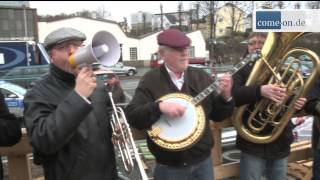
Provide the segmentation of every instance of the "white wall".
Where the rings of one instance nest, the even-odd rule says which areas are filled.
[[[95,33],[102,30],[107,31],[114,35],[115,37],[122,46],[122,56],[124,61],[130,61],[130,47],[136,47],[138,60],[150,60],[152,54],[158,50],[157,35],[161,32],[154,33],[141,39],[131,38],[127,37],[120,28],[117,24],[84,18],[76,17],[73,18],[46,23],[46,22],[38,22],[39,36],[39,41],[43,42],[45,37],[51,32],[61,27],[71,27],[79,30],[86,34],[87,38],[84,44],[90,44],[91,40]],[[195,57],[205,57],[205,41],[200,31],[195,31],[186,35],[192,40],[192,46],[195,46]]]
[[[138,56],[139,60],[150,60],[152,54],[158,50],[157,37],[157,35],[161,32],[157,32],[140,40],[139,44],[140,48],[140,51],[138,48]],[[192,41],[191,46],[194,46],[195,48],[195,57],[205,57],[206,50],[205,49],[205,41],[203,36],[201,32],[200,31],[196,31],[188,34],[187,35],[191,40]]]
[[[192,32],[186,35],[191,39],[192,43],[191,41],[191,46],[194,46],[195,48],[195,57],[205,57],[206,53],[206,51],[205,46],[206,48],[205,40],[200,30],[199,30]]]
[[[158,51],[157,36],[160,32],[156,32],[158,33],[153,33],[153,34],[142,39],[140,39],[139,43],[138,56],[140,60],[150,60],[151,58],[151,54],[152,54]]]
[[[114,35],[119,42],[119,43],[123,43],[127,38],[126,36],[117,24],[112,23],[108,23],[100,21],[92,20],[89,19],[76,17],[77,18],[73,18],[62,20],[47,23],[45,22],[39,22],[38,26],[39,28],[39,42],[43,42],[45,37],[51,32],[61,27],[71,27],[83,32],[87,37],[87,41],[86,39],[85,44],[89,43],[95,33],[102,30],[107,31]]]
[[[83,43],[88,44],[91,42],[92,38],[96,32],[101,31],[107,31],[114,35],[117,40],[118,40],[119,44],[122,44],[122,52],[123,60],[129,60],[130,58],[129,47],[138,47],[138,40],[133,38],[128,38],[117,24],[104,22],[103,21],[93,20],[85,18],[75,17],[77,18],[73,18],[62,20],[47,23],[45,22],[40,22],[38,23],[39,35],[39,42],[43,42],[45,37],[51,32],[61,27],[71,27],[77,29],[82,32],[87,36],[87,40]]]

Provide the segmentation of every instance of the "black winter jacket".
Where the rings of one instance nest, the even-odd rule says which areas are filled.
[[[160,98],[160,97],[170,93],[179,92],[177,88],[173,83],[164,65],[163,65],[158,69],[152,70],[145,74],[141,80],[135,92],[135,94],[132,100],[126,109],[126,113],[129,123],[138,129],[148,129],[158,120],[161,115],[159,104],[155,101]],[[221,96],[214,97],[211,95],[204,100],[201,104],[204,109],[206,117],[206,124],[205,131],[201,138],[197,143],[187,150],[175,152],[170,152],[163,149],[158,146],[148,137],[147,138],[148,147],[155,157],[158,163],[174,166],[186,166],[200,161],[208,157],[209,157],[213,144],[213,140],[210,127],[209,126],[209,119],[220,121],[232,115],[234,104],[233,100],[227,103],[223,99]],[[189,67],[185,72],[185,80],[184,84],[186,93],[194,97],[212,83],[212,80],[209,75],[203,71],[196,68]]]
[[[307,97],[307,101],[304,107],[305,112],[314,116],[315,116],[314,118],[312,132],[312,145],[313,149],[316,149],[319,141],[320,133],[320,113],[317,109],[316,111],[316,106],[319,106],[320,104],[320,78],[318,78],[310,92],[309,92]]]
[[[290,146],[293,141],[293,135],[292,130],[294,126],[291,121],[290,121],[281,134],[275,141],[270,143],[264,144],[258,144],[250,142],[238,135],[237,134],[236,145],[241,151],[246,153],[255,155],[264,158],[273,159],[282,158],[288,156],[290,152]],[[261,85],[260,84],[249,86],[244,86],[249,76],[254,65],[254,62],[248,64],[233,75],[233,80],[234,78],[233,94],[237,108],[238,107],[245,104],[253,103],[261,99],[260,89]],[[243,121],[247,120],[246,119],[244,114],[244,116]]]
[[[74,91],[75,83],[75,77],[51,64],[49,75],[45,77],[34,86],[27,94],[25,98],[25,120],[28,134],[31,144],[34,149],[34,160],[36,164],[42,164],[43,166],[46,180],[113,180],[117,179],[114,148],[111,139],[111,128],[109,123],[110,117],[110,102],[103,87],[97,87],[90,97],[89,97],[91,104],[87,102]]]
[[[15,115],[9,112],[8,108],[5,102],[3,94],[0,91],[0,146],[3,147],[8,146],[12,146],[19,142],[21,138],[21,122],[17,119]],[[0,178],[1,180],[3,179],[3,175],[2,162],[0,164]]]

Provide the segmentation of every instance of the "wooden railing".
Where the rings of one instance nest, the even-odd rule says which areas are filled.
[[[231,177],[238,177],[239,175],[240,164],[237,162],[225,164],[222,163],[222,149],[221,138],[222,130],[223,128],[232,127],[231,118],[220,123],[213,123],[211,124],[211,128],[213,132],[213,135],[215,142],[214,148],[212,150],[212,156],[214,164],[214,171],[215,179],[219,179]],[[294,162],[296,161],[308,159],[312,157],[311,141],[303,141],[301,142],[293,143],[291,146],[291,152],[288,158],[288,162]]]
[[[32,176],[30,163],[28,159],[28,154],[32,153],[32,148],[29,143],[27,136],[23,129],[23,135],[21,141],[17,144],[11,147],[0,148],[0,155],[8,157],[9,169],[9,180],[31,180]],[[211,126],[213,132],[213,136],[215,140],[215,145],[212,151],[212,156],[214,164],[214,169],[215,179],[220,179],[230,177],[239,177],[239,164],[238,162],[226,164],[222,164],[222,150],[221,137],[222,129],[228,127],[232,126],[230,118],[220,123],[212,123]],[[310,141],[303,141],[305,142],[294,143],[292,146],[291,153],[288,160],[291,162],[310,158],[312,154]],[[135,137],[142,136],[135,133],[134,134]]]
[[[19,143],[11,147],[1,147],[0,150],[0,155],[3,156],[7,156],[8,158],[9,179],[12,180],[31,180],[32,178],[31,167],[29,161],[28,154],[32,153],[32,148],[30,144],[29,143],[28,138],[24,129],[22,130],[23,134],[22,137]]]

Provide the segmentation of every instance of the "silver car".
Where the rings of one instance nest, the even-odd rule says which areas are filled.
[[[26,94],[27,90],[24,88],[18,85],[8,82],[4,81],[0,81],[0,90],[4,96],[5,100],[5,102],[7,105],[10,112],[14,114],[18,117],[22,117],[23,115],[23,111],[24,107],[23,103],[24,95]]]
[[[122,75],[133,76],[138,73],[136,68],[131,66],[126,66],[122,64],[124,63],[119,62],[114,65],[112,66],[105,66],[101,64],[96,63],[92,65],[94,68],[102,70],[111,71],[116,74],[118,75]]]

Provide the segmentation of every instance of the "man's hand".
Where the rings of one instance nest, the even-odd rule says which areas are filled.
[[[231,90],[233,82],[232,77],[230,74],[224,74],[219,80],[219,90],[221,93],[221,94],[226,101],[227,101],[232,97],[232,93]]]
[[[105,85],[115,86],[120,84],[120,81],[118,76],[114,75],[112,78],[105,81]]]
[[[160,102],[159,105],[160,111],[164,114],[172,118],[175,118],[180,117],[185,113],[186,109],[186,107],[184,107],[181,105],[176,103],[170,102]]]
[[[286,95],[286,89],[279,86],[277,85],[270,84],[266,85],[262,85],[260,90],[263,97],[271,100],[278,104],[281,104],[284,99]]]
[[[93,72],[90,68],[86,67],[85,67],[81,69],[77,76],[76,80],[75,91],[80,95],[87,98],[90,96],[96,87],[96,78]]]
[[[294,106],[295,110],[301,110],[305,103],[306,103],[307,99],[303,97],[300,97],[299,100],[298,98],[294,104]]]
[[[293,122],[294,125],[297,126],[298,126],[305,122],[306,118],[305,116],[300,116],[302,117],[296,117]]]

